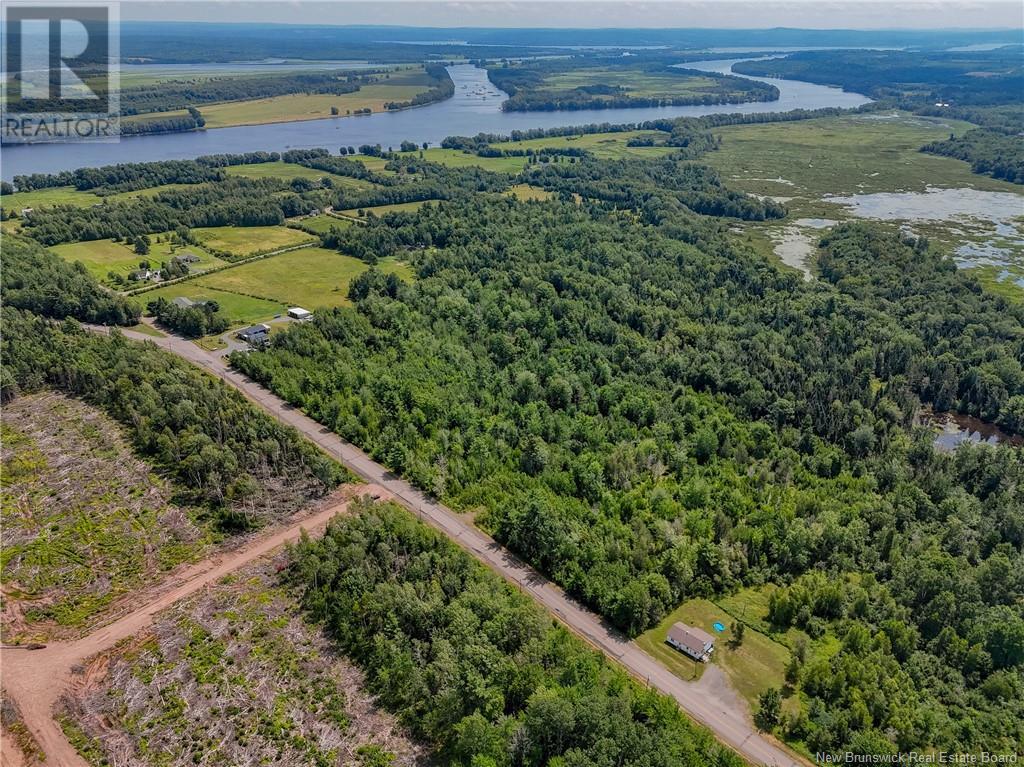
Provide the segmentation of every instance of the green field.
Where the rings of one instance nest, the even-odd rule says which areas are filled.
[[[455,149],[431,148],[423,152],[423,156],[426,160],[451,167],[461,167],[476,166],[494,172],[518,173],[526,167],[527,157],[481,157],[475,154]]]
[[[185,109],[178,109],[159,112],[128,115],[122,116],[122,122],[132,124],[143,124],[152,122],[156,122],[175,117],[185,117],[190,113]]]
[[[242,257],[313,241],[312,235],[282,226],[232,227],[221,227],[197,228],[192,230],[192,235],[205,247]]]
[[[146,196],[153,196],[161,192],[182,188],[192,188],[196,185],[186,184],[168,184],[161,186],[153,187],[101,196],[88,191],[79,191],[71,186],[49,188],[28,192],[20,192],[0,198],[0,206],[9,211],[13,209],[20,213],[23,208],[43,208],[58,205],[71,205],[83,207],[99,204],[105,200],[114,201],[123,201]]]
[[[491,145],[497,149],[531,149],[538,150],[544,148],[575,148],[584,149],[603,159],[619,159],[633,157],[655,157],[664,155],[676,150],[671,147],[662,146],[646,147],[630,147],[626,145],[630,139],[651,137],[657,142],[663,142],[667,137],[666,133],[658,131],[627,131],[541,138],[515,142],[504,142]]]
[[[142,189],[115,193],[102,198],[105,200],[114,201],[126,201],[142,197],[152,197],[160,193],[180,189],[194,189],[204,185],[198,184],[172,183],[154,187],[147,187]]]
[[[299,305],[311,310],[320,307],[334,307],[348,304],[347,294],[350,281],[369,267],[365,262],[328,249],[309,247],[221,271],[194,281],[200,287],[264,297],[268,302],[279,301],[283,305]],[[411,271],[403,263],[387,260],[378,266],[384,271],[396,273],[404,279],[411,279]]]
[[[578,88],[599,85],[620,88],[620,95],[649,98],[667,98],[689,96],[743,94],[747,90],[737,87],[733,87],[714,77],[688,75],[681,72],[646,72],[638,68],[600,67],[583,67],[574,70],[545,75],[536,90],[538,94],[570,91]],[[596,102],[604,99],[600,96],[595,96]]]
[[[149,257],[136,254],[133,249],[120,243],[115,243],[109,239],[85,242],[69,243],[55,246],[49,249],[67,261],[81,261],[93,275],[100,279],[105,279],[110,270],[125,277],[132,271],[137,269],[140,261],[149,259]]]
[[[283,303],[274,301],[211,288],[200,283],[200,280],[190,280],[139,294],[132,298],[145,307],[150,302],[162,297],[169,301],[179,297],[184,297],[199,301],[216,301],[219,305],[221,313],[235,325],[250,324],[270,318],[281,313],[287,308]]]
[[[229,166],[225,170],[231,175],[253,178],[275,178],[289,180],[297,178],[316,180],[326,177],[330,178],[335,187],[351,190],[367,190],[375,188],[374,183],[359,179],[341,176],[296,164],[277,161],[264,163]]]
[[[57,205],[67,205],[86,206],[100,203],[102,198],[90,192],[77,190],[71,186],[64,186],[17,193],[0,197],[0,207],[7,211],[14,210],[20,215],[21,211],[26,208],[36,208],[51,207]]]
[[[370,170],[379,173],[394,175],[396,171],[387,170],[385,166],[391,161],[381,157],[366,155],[350,155],[349,158],[360,162]]]
[[[186,253],[191,253],[199,257],[200,261],[189,265],[192,272],[202,272],[226,263],[213,256],[200,247],[191,245],[173,248],[170,240],[158,241],[169,236],[165,235],[151,235],[150,254],[143,256],[135,253],[131,247],[121,243],[116,243],[108,239],[64,244],[52,247],[51,250],[68,261],[81,261],[93,275],[102,281],[108,281],[108,273],[113,272],[126,279],[130,273],[139,268],[140,261],[148,261],[152,268],[159,268],[160,263],[168,261],[174,256]]]
[[[636,643],[683,680],[694,680],[703,673],[703,664],[691,660],[665,643],[668,629],[678,621],[703,629],[716,638],[712,662],[721,667],[728,677],[731,685],[752,707],[756,706],[758,696],[770,687],[783,688],[785,684],[784,674],[790,655],[787,647],[748,627],[741,646],[730,647],[733,618],[724,610],[708,600],[694,599],[684,603],[660,623],[637,638]],[[711,625],[718,620],[728,627],[723,633],[717,633]]]
[[[400,203],[361,208],[357,208],[335,211],[340,215],[355,218],[360,218],[359,213],[360,210],[380,216],[390,212],[408,212],[417,210],[429,201],[414,201],[416,202]]]
[[[318,234],[323,234],[327,232],[332,228],[342,229],[350,226],[354,223],[349,219],[345,219],[330,215],[322,214],[297,220],[295,225]]]
[[[555,197],[554,193],[528,184],[515,184],[504,193],[509,196],[512,196],[521,201],[538,200],[546,200]]]
[[[847,116],[781,123],[728,126],[714,129],[722,138],[721,148],[702,157],[698,162],[716,167],[730,186],[746,192],[799,198],[801,214],[834,213],[835,206],[821,207],[815,203],[827,195],[864,194],[891,191],[922,191],[927,187],[954,187],[969,186],[983,190],[1020,192],[1019,186],[972,173],[968,163],[919,152],[922,144],[973,128],[967,123],[937,118],[918,117],[902,113],[890,118],[872,114]]]

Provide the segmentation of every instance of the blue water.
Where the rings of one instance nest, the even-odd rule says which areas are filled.
[[[852,108],[871,101],[865,96],[830,87],[791,80],[751,77],[778,86],[780,99],[770,102],[751,102],[734,105],[705,105],[542,112],[501,112],[501,104],[508,95],[493,86],[482,69],[467,63],[448,67],[456,86],[453,98],[419,108],[363,116],[205,130],[192,132],[128,137],[113,143],[86,142],[3,146],[1,178],[10,179],[16,174],[45,173],[118,163],[192,158],[200,155],[322,147],[335,151],[342,145],[353,146],[369,143],[396,147],[404,140],[437,144],[448,135],[473,135],[481,131],[506,135],[515,130],[595,123],[632,123],[655,119],[725,113],[753,114],[830,107]],[[685,63],[686,68],[715,72],[730,72],[732,64],[743,59],[718,59]]]
[[[720,633],[724,631],[726,627],[721,623],[716,621],[713,625],[713,627],[716,631]]]

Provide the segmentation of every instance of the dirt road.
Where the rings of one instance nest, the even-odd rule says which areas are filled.
[[[809,764],[773,739],[756,730],[747,718],[747,713],[732,696],[721,696],[679,679],[616,629],[566,595],[560,588],[522,562],[460,515],[443,505],[435,502],[326,428],[247,377],[229,368],[222,354],[207,352],[187,340],[171,336],[159,339],[131,331],[123,331],[126,337],[154,343],[192,362],[229,383],[282,422],[292,426],[365,480],[386,489],[390,496],[542,604],[553,616],[606,655],[618,662],[637,678],[675,699],[692,718],[709,728],[724,743],[755,764],[789,767]],[[94,327],[96,331],[107,332],[106,328]]]
[[[155,614],[239,568],[298,538],[303,529],[313,532],[323,529],[332,517],[345,511],[348,502],[340,502],[312,514],[297,516],[288,524],[251,541],[238,550],[219,553],[176,574],[172,589],[162,588],[155,597],[136,610],[78,640],[54,643],[41,650],[0,649],[3,688],[20,707],[22,719],[47,757],[47,767],[88,767],[65,737],[53,714],[54,706],[70,682],[73,668],[88,658],[111,647],[121,640],[133,636],[150,624]],[[387,497],[387,490],[371,486],[358,486],[358,494],[375,493]]]

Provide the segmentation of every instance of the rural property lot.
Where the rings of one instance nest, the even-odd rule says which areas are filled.
[[[328,249],[311,247],[292,251],[215,273],[193,281],[199,287],[208,288],[255,296],[289,305],[299,305],[309,309],[348,305],[348,286],[352,279],[370,267],[364,262]],[[411,278],[411,271],[404,264],[386,259],[378,266],[383,272],[394,273],[407,280]]]
[[[196,228],[192,230],[193,237],[205,246],[215,250],[224,251],[235,256],[246,256],[314,241],[310,235],[287,227],[273,226],[239,227],[226,226],[222,227]]]

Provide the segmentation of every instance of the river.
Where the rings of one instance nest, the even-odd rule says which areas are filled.
[[[117,142],[85,142],[3,146],[0,176],[7,181],[19,174],[44,173],[121,163],[193,158],[200,155],[322,147],[335,151],[342,145],[378,144],[396,147],[404,140],[437,144],[449,135],[472,135],[482,132],[506,135],[515,130],[595,123],[635,123],[653,119],[725,113],[751,114],[831,107],[852,108],[871,101],[867,97],[835,88],[791,80],[749,77],[775,85],[781,93],[778,101],[723,105],[678,106],[542,112],[502,112],[500,107],[507,95],[490,84],[485,70],[470,64],[459,64],[448,67],[456,87],[452,99],[402,111],[284,123],[223,128],[190,132],[127,137]],[[689,62],[680,66],[709,72],[730,73],[732,64],[750,57]]]

